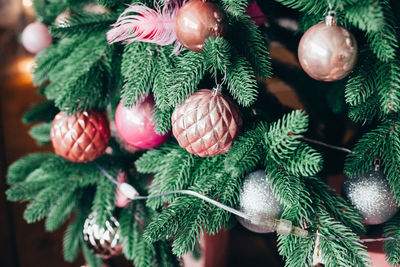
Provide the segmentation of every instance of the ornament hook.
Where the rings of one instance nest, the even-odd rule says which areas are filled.
[[[381,159],[380,158],[376,158],[374,161],[374,170],[377,171],[379,170],[381,163]]]

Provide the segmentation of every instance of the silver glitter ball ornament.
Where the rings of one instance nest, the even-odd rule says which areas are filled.
[[[308,75],[317,80],[326,81],[335,81],[344,78],[353,68],[356,62],[358,53],[357,43],[353,35],[346,29],[335,24],[334,18],[331,14],[325,18],[325,22],[320,23],[313,26],[305,32],[300,41],[298,49],[298,55],[299,61],[303,69]]]
[[[346,180],[343,186],[343,191],[350,202],[359,212],[363,217],[365,225],[374,225],[383,223],[387,221],[397,213],[399,209],[393,194],[389,186],[386,181],[385,175],[380,171],[372,170],[356,178]]]
[[[269,180],[264,170],[258,170],[245,177],[240,195],[239,206],[239,210],[252,217],[274,219],[279,218],[283,211],[283,206],[274,196],[270,181]],[[237,217],[238,221],[246,228],[251,231],[258,233],[267,233],[275,231],[267,227],[253,224],[250,221],[240,217]]]
[[[85,221],[84,225],[83,234],[84,240],[89,249],[101,258],[106,259],[123,254],[122,253],[122,247],[120,237],[119,228],[119,224],[116,218],[112,217],[106,221],[106,225],[104,229],[98,225],[96,221],[96,213],[91,213]]]

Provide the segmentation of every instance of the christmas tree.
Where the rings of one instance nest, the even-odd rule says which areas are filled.
[[[257,2],[267,17],[263,25],[247,0],[175,0],[110,0],[86,1],[64,0],[34,0],[38,21],[25,29],[21,39],[27,50],[36,53],[33,81],[47,101],[34,106],[23,118],[25,123],[35,123],[29,134],[41,144],[52,142],[55,153],[33,154],[19,160],[8,168],[7,180],[10,186],[6,196],[12,201],[29,201],[23,218],[30,223],[45,219],[46,230],[53,231],[66,222],[70,222],[64,237],[64,258],[73,262],[81,249],[89,266],[101,266],[102,259],[122,254],[137,266],[179,266],[179,257],[196,249],[198,241],[204,233],[213,235],[239,222],[251,231],[262,233],[277,232],[279,252],[288,267],[316,265],[314,252],[325,266],[370,266],[370,260],[362,237],[373,224],[382,232],[387,261],[394,266],[400,265],[400,216],[396,215],[400,198],[400,132],[399,128],[400,94],[400,57],[398,45],[400,18],[400,4],[395,1],[377,0],[265,0]],[[291,110],[268,91],[265,80],[274,75],[293,88],[304,106],[304,110]],[[268,45],[277,41],[298,56],[302,69],[269,57]],[[324,178],[333,172],[345,172],[344,198],[329,187]],[[351,137],[344,141],[346,126],[352,125]]]

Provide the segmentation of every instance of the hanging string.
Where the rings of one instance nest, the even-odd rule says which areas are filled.
[[[354,154],[356,152],[354,152],[347,148],[331,145],[320,141],[311,139],[304,137],[297,138],[299,139],[308,142],[316,144],[329,148],[341,151],[348,153]]]
[[[267,227],[272,230],[273,230],[282,235],[293,235],[308,239],[310,236],[323,238],[327,240],[336,241],[347,241],[356,242],[361,241],[365,243],[370,242],[395,241],[400,241],[400,239],[391,237],[379,238],[354,239],[348,238],[344,238],[328,237],[321,234],[319,232],[313,233],[299,227],[293,226],[291,222],[283,219],[280,220],[268,218],[262,218],[252,217],[240,211],[223,204],[219,202],[194,191],[188,190],[175,190],[147,196],[140,196],[138,192],[134,187],[127,183],[120,183],[107,172],[101,165],[94,161],[93,163],[105,177],[118,186],[121,192],[127,197],[132,200],[143,200],[167,196],[167,195],[180,194],[194,196],[229,212],[247,220],[254,224]]]

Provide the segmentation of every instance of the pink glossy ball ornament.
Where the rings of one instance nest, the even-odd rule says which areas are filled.
[[[192,0],[185,3],[179,10],[176,16],[175,25],[175,31],[177,38],[182,45],[188,49],[197,52],[201,52],[203,49],[205,40],[211,36],[223,36],[227,31],[228,23],[224,11],[214,3],[203,0]]]
[[[340,26],[336,25],[334,18],[332,14],[327,15],[324,22],[317,24],[308,29],[301,39],[298,48],[298,53],[299,61],[303,69],[308,75],[317,80],[326,81],[335,81],[343,78],[350,73],[356,63],[358,52],[357,43],[353,35],[346,29]]]
[[[53,39],[49,32],[49,31],[48,27],[44,24],[40,22],[34,22],[30,24],[23,30],[22,35],[22,44],[26,50],[30,52],[35,54],[48,47],[53,43]]]
[[[170,134],[161,135],[157,134],[154,129],[154,121],[152,117],[153,116],[154,100],[152,95],[149,95],[143,102],[131,108],[126,108],[122,102],[118,105],[115,116],[115,122],[117,130],[121,138],[129,144],[138,148],[145,149],[150,149],[158,146],[165,142],[169,135]]]

